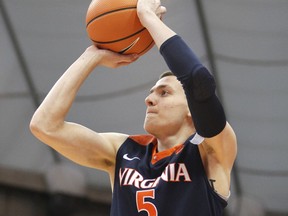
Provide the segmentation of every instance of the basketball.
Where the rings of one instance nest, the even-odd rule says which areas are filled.
[[[154,44],[154,42],[147,29],[142,26],[140,21],[137,15],[137,0],[93,0],[90,4],[87,11],[86,18],[86,30],[89,38],[100,48],[107,49],[123,54],[137,54],[142,55],[152,48]]]

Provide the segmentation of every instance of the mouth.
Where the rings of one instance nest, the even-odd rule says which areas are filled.
[[[151,114],[157,114],[157,112],[153,110],[147,110],[146,113],[146,115]]]

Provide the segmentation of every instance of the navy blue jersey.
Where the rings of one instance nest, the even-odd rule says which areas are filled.
[[[140,135],[136,136],[130,136],[119,149],[116,158],[115,176],[113,196],[111,211],[111,216],[190,216],[221,216],[224,208],[228,203],[218,195],[212,188],[209,183],[205,172],[197,145],[191,143],[194,134],[183,144],[179,144],[172,148],[161,152],[157,152],[157,141],[152,135]]]

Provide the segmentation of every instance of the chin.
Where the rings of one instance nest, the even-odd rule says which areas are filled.
[[[157,130],[159,133],[159,126],[155,125],[156,124],[149,123],[145,121],[144,126],[144,130],[148,133],[155,136],[157,134]]]

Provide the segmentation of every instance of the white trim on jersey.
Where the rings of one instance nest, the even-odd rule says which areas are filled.
[[[200,136],[197,132],[190,141],[192,144],[198,145],[202,143],[204,139],[204,137]]]

